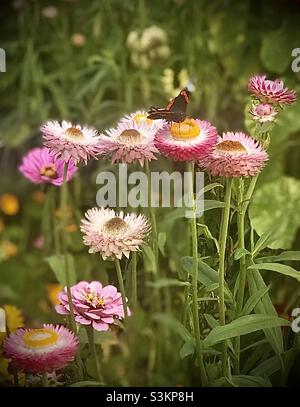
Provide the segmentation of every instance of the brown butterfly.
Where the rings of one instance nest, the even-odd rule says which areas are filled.
[[[179,123],[184,121],[186,117],[187,103],[188,105],[190,97],[192,89],[191,91],[187,87],[180,91],[180,93],[176,97],[171,100],[165,108],[160,108],[152,106],[149,110],[147,118],[152,120],[163,119],[169,122],[177,122]]]

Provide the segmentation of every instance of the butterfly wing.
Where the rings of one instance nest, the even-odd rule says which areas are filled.
[[[189,101],[190,92],[186,89],[183,89],[179,94],[179,95],[172,99],[167,106],[166,109],[175,112],[179,112],[186,113],[187,107],[187,105]]]

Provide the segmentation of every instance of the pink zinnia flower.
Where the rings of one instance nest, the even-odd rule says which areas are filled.
[[[164,128],[158,132],[155,138],[155,145],[163,155],[167,156],[175,160],[184,161],[195,161],[201,159],[210,153],[217,140],[217,130],[209,122],[196,119],[187,119],[179,124],[174,122]]]
[[[149,222],[144,215],[137,215],[134,213],[124,215],[122,211],[117,215],[113,209],[105,208],[94,208],[87,211],[85,215],[86,219],[83,219],[81,223],[81,230],[83,233],[83,241],[85,245],[90,246],[89,253],[93,253],[100,252],[104,260],[109,257],[114,256],[121,260],[123,253],[128,259],[130,252],[138,250],[139,246],[143,243],[145,238],[149,233],[150,229]]]
[[[249,92],[257,96],[263,103],[280,104],[290,104],[296,101],[297,97],[296,92],[285,87],[283,81],[278,79],[274,81],[266,79],[266,75],[258,75],[251,78],[248,83],[248,88]]]
[[[9,335],[4,344],[4,353],[6,357],[11,359],[13,366],[20,370],[34,374],[36,373],[51,372],[55,370],[64,368],[67,364],[73,360],[77,349],[78,342],[74,334],[65,327],[51,324],[45,324],[42,329],[19,329]]]
[[[260,122],[261,123],[270,122],[274,121],[276,116],[279,112],[275,110],[273,105],[260,103],[261,104],[256,105],[254,104],[251,109],[250,112],[253,117],[253,119]]]
[[[146,124],[148,127],[157,129],[158,130],[166,126],[167,124],[168,123],[164,120],[152,120],[147,117],[150,114],[146,111],[142,111],[140,110],[123,117],[120,121],[120,123],[142,124]]]
[[[245,134],[240,132],[228,132],[223,134],[223,137],[219,137],[218,141],[212,153],[206,158],[198,163],[200,167],[207,169],[213,176],[233,177],[237,177],[246,176],[244,177],[254,176],[260,172],[268,159],[268,155],[262,148],[257,141],[251,138]]]
[[[56,121],[49,121],[41,127],[41,132],[43,133],[44,145],[49,148],[51,154],[56,157],[60,157],[63,161],[68,162],[72,159],[76,165],[80,162],[86,163],[91,158],[96,158],[100,151],[99,146],[100,137],[99,136],[97,130],[86,127],[82,127],[79,125],[74,125],[70,122],[64,121],[61,124]]]
[[[138,161],[142,167],[145,160],[151,160],[156,159],[155,155],[158,151],[154,144],[154,139],[157,129],[153,126],[149,126],[145,123],[136,124],[136,123],[129,121],[127,122],[120,122],[117,127],[106,131],[107,134],[101,134],[101,146],[103,154],[111,154],[112,162],[132,163]]]
[[[83,325],[91,325],[95,330],[102,331],[106,331],[109,329],[109,325],[116,323],[115,319],[120,319],[124,318],[124,309],[121,295],[114,286],[108,285],[103,287],[101,283],[96,281],[90,283],[83,281],[71,287],[71,293],[74,312],[76,322]],[[58,313],[64,315],[68,315],[70,311],[68,303],[68,298],[66,288],[59,295],[60,304],[55,307]]]
[[[40,148],[34,148],[31,150],[23,157],[21,165],[19,167],[20,172],[28,179],[32,182],[36,184],[46,183],[58,186],[62,185],[63,181],[64,169],[64,161],[55,157],[51,155],[48,149],[44,147]],[[67,177],[67,181],[70,181],[77,170],[76,167],[72,161],[70,161],[68,166]]]

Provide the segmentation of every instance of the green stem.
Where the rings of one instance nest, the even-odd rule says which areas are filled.
[[[48,387],[49,384],[47,374],[45,371],[42,375],[42,381],[43,387]]]
[[[224,201],[225,205],[223,213],[220,231],[219,248],[220,246],[219,269],[219,319],[220,325],[225,325],[226,322],[225,315],[225,262],[226,246],[228,230],[230,214],[231,200],[231,195],[233,180],[234,179],[230,178],[226,181],[226,187]],[[227,377],[227,344],[225,340],[223,344],[222,357],[222,368],[223,376]]]
[[[132,307],[135,309],[137,306],[137,254],[138,253],[134,252],[132,254],[132,265],[131,269],[132,287],[132,297],[131,301],[132,303]]]
[[[68,259],[66,243],[64,235],[67,217],[67,200],[68,194],[67,187],[67,183],[68,163],[64,163],[64,168],[63,183],[61,187],[60,213],[61,217],[61,230],[63,249],[64,263],[66,282],[68,300],[68,304],[70,309],[70,318],[71,328],[74,333],[76,333],[76,325],[75,321],[73,304],[71,294],[70,283],[70,279]]]
[[[146,159],[145,161],[145,171],[147,176],[148,192],[148,206],[150,214],[151,219],[152,233],[153,252],[154,252],[156,264],[156,268],[155,272],[157,273],[158,261],[158,238],[157,227],[156,216],[154,208],[152,206],[152,194],[151,175],[149,163]]]
[[[190,197],[190,201],[193,207],[194,215],[190,220],[191,231],[192,245],[193,268],[192,277],[192,308],[194,324],[194,331],[196,343],[196,348],[197,360],[199,365],[201,377],[202,384],[207,387],[208,383],[208,380],[204,363],[202,351],[201,336],[199,316],[198,301],[198,239],[197,230],[195,209],[194,192],[193,182],[194,178],[194,163],[190,162],[192,163],[188,163],[188,167],[191,174],[191,184],[189,188]]]
[[[118,280],[120,290],[122,298],[124,313],[124,314],[126,318],[128,314],[127,309],[127,304],[125,290],[122,274],[119,260],[117,259],[115,259],[115,264]]]
[[[245,249],[245,216],[246,212],[243,210],[244,192],[244,181],[242,177],[239,182],[238,199],[238,210],[237,219],[238,225],[238,249]],[[237,301],[235,313],[235,317],[238,318],[240,315],[243,308],[244,297],[246,280],[247,272],[246,261],[246,257],[242,256],[240,260],[240,264],[239,283],[237,295]],[[236,358],[235,363],[235,374],[239,374],[240,368],[240,335],[235,340],[235,354]]]
[[[99,357],[96,350],[94,335],[94,329],[91,327],[86,327],[87,336],[88,336],[89,345],[90,353],[94,361],[96,369],[97,377],[97,378],[101,383],[104,381],[101,369]]]

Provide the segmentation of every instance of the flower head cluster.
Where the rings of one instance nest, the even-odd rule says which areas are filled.
[[[149,124],[145,121],[138,121],[133,118],[133,120],[130,119],[121,121],[116,127],[106,131],[106,134],[101,134],[101,145],[102,153],[111,155],[112,162],[119,162],[126,163],[139,162],[142,167],[144,164],[145,160],[151,160],[156,159],[155,155],[158,151],[154,144],[154,139],[157,129],[155,125]]]
[[[86,127],[82,127],[79,125],[74,125],[70,122],[64,121],[61,124],[56,121],[49,121],[40,128],[44,139],[44,145],[49,148],[51,154],[61,159],[65,162],[73,160],[75,164],[82,162],[86,163],[91,158],[97,158],[97,156],[100,152],[99,145],[100,139],[97,130]]]
[[[260,122],[260,123],[273,122],[277,116],[278,112],[274,107],[274,105],[261,103],[257,105],[255,103],[251,108],[250,112],[254,120]]]
[[[101,331],[105,331],[109,329],[109,325],[116,323],[115,319],[120,319],[124,318],[124,309],[121,295],[114,286],[108,285],[103,287],[101,283],[96,281],[90,283],[83,281],[71,287],[71,295],[75,318],[75,321],[82,325],[91,326],[96,330]],[[60,304],[56,306],[56,310],[59,314],[66,315],[70,313],[66,288],[64,291],[59,294],[59,298]]]
[[[164,155],[178,161],[194,161],[201,160],[210,153],[217,140],[217,132],[216,128],[206,121],[202,121],[197,119],[187,119],[179,123],[174,122],[160,130],[155,137],[155,144],[159,151]]]
[[[31,150],[23,157],[22,162],[19,168],[20,172],[28,179],[32,182],[36,184],[40,184],[44,183],[51,184],[56,186],[60,186],[63,182],[64,172],[64,161],[51,155],[47,148],[43,147],[44,148],[35,148]],[[70,181],[77,170],[77,168],[71,160],[68,164],[67,175],[67,181]]]
[[[198,162],[199,166],[209,171],[214,176],[233,177],[237,177],[246,176],[244,177],[254,176],[260,172],[268,159],[268,155],[262,148],[257,141],[251,138],[245,134],[240,132],[228,132],[223,134],[223,137],[219,137],[218,141],[212,153],[202,160]]]
[[[274,81],[267,79],[265,75],[258,75],[251,77],[248,83],[248,88],[249,92],[253,94],[263,103],[286,105],[290,104],[295,102],[297,98],[296,92],[285,87],[283,81],[278,79]]]
[[[35,374],[36,373],[51,372],[55,370],[64,368],[67,364],[73,360],[77,349],[78,342],[74,334],[65,327],[51,324],[46,324],[40,329],[25,329],[21,328],[10,334],[4,343],[4,355],[12,361],[13,366],[19,370]]]
[[[83,233],[83,241],[85,245],[90,246],[89,252],[92,253],[100,252],[104,260],[105,259],[112,256],[121,259],[124,254],[128,258],[131,251],[137,251],[139,247],[144,241],[150,230],[149,222],[145,216],[133,213],[124,215],[121,211],[118,215],[113,209],[103,208],[94,208],[87,211],[81,223],[81,230]]]

